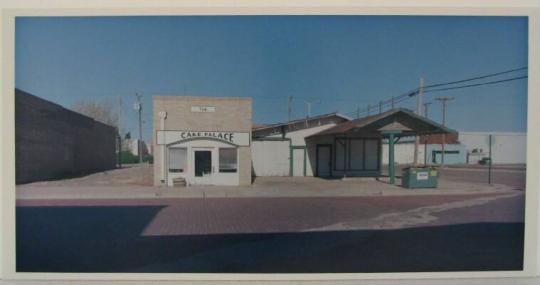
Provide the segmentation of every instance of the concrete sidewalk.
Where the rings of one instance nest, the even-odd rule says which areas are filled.
[[[439,187],[434,189],[408,189],[400,187],[400,179],[396,180],[396,185],[389,185],[384,178],[379,181],[372,178],[351,178],[330,180],[313,177],[262,177],[256,179],[251,186],[195,186],[176,188],[132,185],[118,186],[76,186],[40,185],[32,184],[16,186],[17,199],[137,199],[160,198],[202,198],[225,197],[328,197],[391,196],[430,195],[443,195],[493,193],[504,193],[513,191],[510,187],[503,185],[491,185],[443,180],[439,180]]]

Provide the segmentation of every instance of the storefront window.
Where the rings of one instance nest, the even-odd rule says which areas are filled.
[[[235,148],[220,148],[219,151],[219,172],[224,173],[233,173],[237,172],[237,149]]]
[[[169,151],[169,172],[176,173],[180,172],[184,172],[185,166],[186,166],[187,150],[186,148],[170,148]]]

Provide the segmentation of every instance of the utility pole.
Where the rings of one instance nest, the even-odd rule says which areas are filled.
[[[140,100],[142,97],[143,96],[137,93],[136,94],[136,101],[134,104],[134,108],[137,112],[138,110],[139,128],[139,136],[138,147],[139,163],[142,163],[142,105]]]
[[[417,102],[416,111],[417,115],[422,116],[422,112],[421,108],[423,100],[423,88],[424,82],[423,78],[420,78],[420,84],[419,89],[417,95]],[[418,163],[418,150],[420,137],[417,135],[415,136],[414,155],[414,163],[412,164],[417,165]]]
[[[118,97],[119,102],[118,119],[118,145],[119,143],[118,150],[118,164],[119,168],[122,168],[122,130],[122,124],[121,126],[122,120],[122,98],[120,97]]]
[[[391,108],[394,109],[395,104],[395,100],[394,96],[392,96],[391,101]]]
[[[427,142],[429,135],[425,135],[424,138],[424,166],[427,166]],[[424,117],[427,118],[428,118],[428,107],[433,103],[429,102],[425,102],[427,103],[423,103],[424,107]]]
[[[369,117],[371,109],[371,108],[370,104],[368,104],[367,109],[367,114]]]
[[[293,98],[294,97],[290,96],[288,98],[288,121],[289,123],[292,119],[292,102]]]
[[[489,134],[489,152],[488,169],[488,184],[491,185],[492,177],[492,142],[493,144],[492,136],[493,135]]]
[[[308,118],[311,117],[311,104],[319,104],[320,102],[320,100],[317,100],[313,101],[306,101],[307,110],[306,119],[305,121],[306,127],[310,127],[308,125]]]
[[[430,102],[425,102],[427,103],[423,103],[424,107],[424,117],[429,119],[428,115],[429,105],[433,104]]]
[[[379,101],[379,114],[382,113],[382,101]]]
[[[435,99],[442,102],[442,124],[443,128],[445,126],[446,116],[446,107],[447,101],[453,100],[455,98],[451,97],[438,97]],[[441,151],[441,167],[445,166],[444,165],[445,144],[446,135],[445,133],[442,134]]]

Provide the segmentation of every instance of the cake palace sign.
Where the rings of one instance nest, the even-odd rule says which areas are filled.
[[[157,131],[157,144],[160,145],[169,144],[183,141],[187,140],[200,139],[212,139],[225,142],[239,146],[249,146],[250,142],[250,134],[247,132],[233,132],[211,131],[174,131],[169,130],[165,131]]]

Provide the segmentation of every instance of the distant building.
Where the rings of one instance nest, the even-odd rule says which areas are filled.
[[[130,139],[127,141],[128,149],[133,155],[138,156],[140,152],[141,152],[143,156],[148,154],[149,153],[148,148],[145,142],[138,139]]]
[[[489,137],[491,134],[491,142],[492,162],[495,164],[522,164],[526,163],[527,153],[526,154],[527,140],[527,133],[511,132],[461,132],[459,136],[460,143],[464,145],[466,149],[466,162],[470,164],[475,164],[483,158],[487,158],[489,155]]]
[[[20,90],[15,89],[15,124],[16,180],[17,184],[50,179],[64,178],[68,176],[116,168],[116,141],[117,133],[115,128],[73,111]]]

